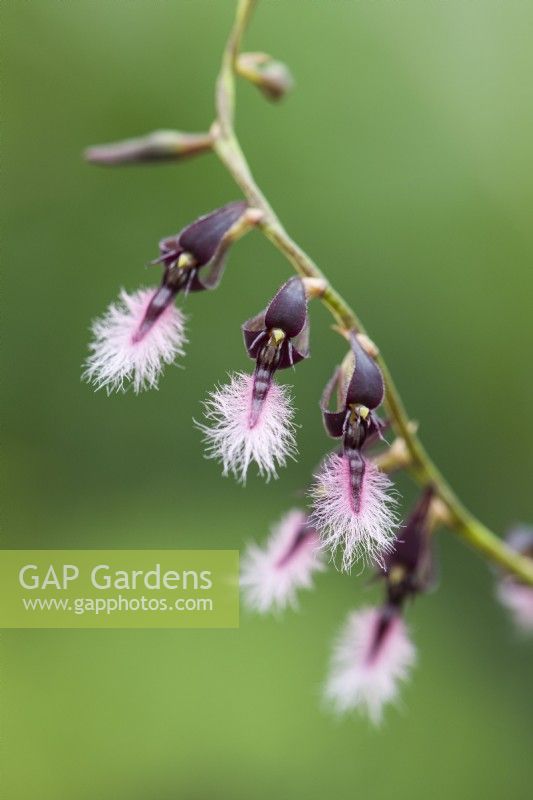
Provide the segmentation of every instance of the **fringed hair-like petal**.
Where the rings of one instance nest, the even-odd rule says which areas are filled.
[[[331,454],[323,463],[316,476],[311,491],[313,506],[311,521],[318,529],[323,545],[334,552],[338,550],[342,551],[342,569],[348,571],[358,559],[380,562],[383,554],[392,549],[398,518],[395,510],[396,500],[391,491],[392,482],[367,459],[363,459],[364,467],[358,503],[354,501],[353,488],[350,479],[349,465],[346,456]]]
[[[273,529],[271,535],[263,546],[253,543],[249,545],[242,560],[240,581],[244,603],[250,610],[263,614],[272,611],[280,611],[288,607],[297,607],[297,590],[313,588],[313,574],[325,569],[320,543],[316,530],[309,526],[307,516],[302,510],[294,509],[286,514]]]
[[[375,725],[380,723],[384,705],[395,700],[398,694],[398,684],[407,678],[416,660],[415,648],[409,637],[404,621],[398,613],[391,614],[389,609],[364,608],[351,614],[336,644],[332,658],[330,671],[325,690],[326,699],[331,702],[338,713],[345,713],[356,709],[367,715]]]
[[[94,385],[96,389],[106,388],[107,392],[123,391],[130,383],[136,393],[148,388],[157,388],[158,380],[164,365],[172,363],[178,356],[184,355],[185,335],[185,317],[173,304],[169,304],[149,328],[140,335],[140,330],[148,307],[154,295],[154,290],[140,289],[131,295],[122,289],[118,302],[112,303],[103,317],[94,321],[92,325],[93,340],[90,346],[91,353],[86,362],[83,378]]]
[[[231,473],[244,484],[250,463],[255,462],[261,475],[268,479],[277,477],[277,468],[285,465],[288,458],[294,458],[296,451],[294,412],[288,386],[271,383],[262,404],[260,412],[251,425],[253,376],[243,373],[235,373],[230,376],[230,382],[215,389],[204,403],[204,412],[207,424],[196,423],[198,428],[203,432],[207,458],[216,458],[222,463],[224,476]]]

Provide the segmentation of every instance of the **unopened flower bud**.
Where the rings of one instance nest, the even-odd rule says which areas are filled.
[[[382,571],[387,583],[388,600],[390,604],[400,606],[410,596],[428,591],[435,582],[435,573],[430,544],[430,537],[433,518],[431,510],[433,500],[435,496],[433,488],[429,487],[422,494],[406,523],[399,529],[391,550],[385,554]]]
[[[159,130],[145,136],[111,143],[93,146],[87,149],[84,154],[86,160],[92,163],[107,166],[174,161],[188,158],[209,151],[212,147],[212,137],[210,133],[190,133],[167,130]]]
[[[266,53],[254,52],[240,54],[237,61],[237,70],[239,75],[257,86],[270,101],[279,101],[294,87],[294,79],[288,67],[282,62],[274,59]]]

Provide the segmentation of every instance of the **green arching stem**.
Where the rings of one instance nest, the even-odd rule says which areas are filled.
[[[313,261],[290,237],[255,181],[235,133],[234,125],[236,60],[239,54],[242,39],[257,0],[239,0],[235,20],[224,51],[221,69],[217,80],[216,99],[217,118],[212,128],[213,148],[251,205],[263,213],[262,219],[258,226],[264,234],[292,265],[297,273],[303,276],[324,279],[327,288],[320,297],[341,328],[365,333],[364,327],[355,312],[332,286]],[[533,560],[518,554],[471,514],[456,495],[426,451],[413,427],[383,356],[376,356],[383,373],[386,387],[386,409],[396,434],[403,438],[410,456],[410,471],[421,486],[432,484],[446,507],[449,527],[476,550],[495,564],[516,575],[521,580],[533,586]]]

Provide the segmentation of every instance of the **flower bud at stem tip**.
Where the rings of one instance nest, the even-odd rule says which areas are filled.
[[[294,80],[290,71],[284,63],[276,60],[264,53],[257,52],[241,53],[236,62],[235,67],[236,73],[257,87],[270,101],[279,101],[294,87]]]
[[[189,133],[177,131],[162,130],[153,132],[145,136],[91,147],[85,151],[84,156],[88,162],[105,166],[116,166],[143,163],[152,163],[181,160],[210,150],[213,144],[213,136],[209,133]]]

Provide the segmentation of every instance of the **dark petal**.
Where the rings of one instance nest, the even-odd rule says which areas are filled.
[[[163,262],[166,266],[171,266],[176,262],[183,251],[180,245],[179,238],[179,234],[174,236],[170,236],[160,240],[159,244],[160,256],[149,263],[155,265]]]
[[[307,300],[303,281],[298,277],[293,277],[280,288],[267,308],[265,320],[267,329],[279,328],[285,332],[289,338],[295,337],[303,330],[307,317]]]
[[[309,356],[309,324],[307,319],[300,333],[294,339],[285,339],[280,348],[280,357],[278,369],[283,369],[292,367]]]
[[[346,417],[349,412],[344,410],[340,412],[323,411],[322,414],[323,421],[327,434],[333,438],[341,438],[343,435],[343,431]]]
[[[376,408],[382,403],[384,396],[384,384],[381,370],[374,360],[367,354],[358,341],[356,336],[352,335],[350,341],[351,347],[355,357],[355,369],[347,390],[346,404],[360,404],[372,409]]]
[[[212,262],[198,269],[193,269],[194,277],[190,282],[188,287],[188,291],[195,292],[205,290],[212,290],[217,288],[222,278],[225,266],[225,260],[227,248],[219,249],[218,254]]]
[[[416,569],[421,552],[425,546],[425,535],[427,518],[434,490],[429,489],[424,492],[413,510],[404,527],[400,530],[395,543],[395,549],[388,559],[388,566],[401,565],[410,570]]]
[[[334,438],[339,438],[343,436],[346,418],[349,411],[343,406],[339,411],[339,407],[334,411],[330,410],[331,401],[335,392],[338,391],[342,375],[341,368],[337,367],[333,375],[326,385],[323,391],[320,402],[320,407],[325,428],[328,434]]]
[[[299,334],[294,337],[291,341],[292,346],[295,352],[294,364],[298,361],[309,357],[310,353],[310,327],[308,318],[306,318],[304,326]]]
[[[265,327],[265,311],[264,311],[247,320],[242,326],[242,331],[246,350],[250,357],[256,359],[259,352],[264,344],[268,333]]]
[[[243,214],[247,207],[245,201],[237,201],[200,218],[185,228],[177,235],[166,237],[159,242],[160,256],[150,263],[154,264],[163,263],[168,267],[175,265],[182,253],[187,252],[194,256],[196,268],[210,265],[210,269],[201,273],[196,271],[193,277],[186,281],[188,291],[197,291],[216,288],[222,276],[226,251],[229,245],[224,245],[224,236],[233,225]]]
[[[367,436],[365,442],[365,448],[380,441],[385,441],[383,433],[390,425],[390,423],[384,421],[374,412],[371,411],[367,419]]]
[[[429,541],[425,558],[419,569],[419,586],[418,591],[426,593],[434,591],[440,582],[440,565],[431,547]]]
[[[307,321],[299,335],[292,340],[287,338],[278,346],[279,354],[276,369],[283,369],[291,367],[309,356],[309,327]],[[246,350],[250,357],[256,359],[269,336],[269,332],[265,323],[265,310],[245,322],[242,327],[243,336]]]
[[[191,253],[194,257],[198,266],[206,265],[214,258],[225,234],[245,212],[247,205],[245,201],[238,201],[229,204],[215,211],[200,218],[182,230],[179,236],[179,244],[182,251]]]
[[[434,490],[430,486],[422,494],[414,508],[404,527],[400,528],[394,544],[394,551],[384,557],[386,575],[390,576],[395,568],[400,568],[403,572],[403,577],[400,583],[389,582],[389,594],[391,598],[401,602],[407,595],[427,591],[435,581],[436,575],[431,552],[429,533],[429,513],[432,500],[434,496]]]

